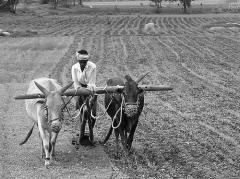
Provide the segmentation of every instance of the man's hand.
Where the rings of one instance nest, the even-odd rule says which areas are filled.
[[[95,87],[93,86],[88,85],[87,89],[91,91],[93,95],[94,93],[95,95]]]

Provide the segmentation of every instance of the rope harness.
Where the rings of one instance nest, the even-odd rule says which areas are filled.
[[[123,110],[124,98],[122,94],[122,100],[123,98],[121,105],[121,106],[115,114],[113,119],[112,124],[113,129],[115,129],[119,127],[121,123],[122,117],[122,112]],[[83,114],[83,110],[84,106],[88,105],[86,104],[87,98],[81,106],[77,114],[74,116],[71,115],[69,109],[67,108],[67,104],[70,102],[73,97],[71,97],[69,101],[66,103],[63,101],[65,105],[64,104],[64,108],[66,107],[68,113],[71,119],[75,119],[79,117],[79,116]],[[91,110],[90,114],[92,118],[97,119],[98,119],[104,116],[105,114],[106,116],[107,111],[109,108],[113,100],[113,98],[110,94],[111,98],[111,100],[108,105],[106,109],[104,110],[103,114],[102,114],[99,116],[94,116],[93,113],[93,109],[89,109]],[[115,119],[116,119],[117,115],[119,112],[120,111],[121,111],[121,115],[119,124],[118,124],[115,128],[113,124]],[[105,86],[104,90],[105,90],[107,94],[109,94],[106,89],[107,86]],[[93,95],[95,94],[93,90],[92,96]],[[82,118],[80,118],[80,119],[82,123]],[[77,88],[75,93],[76,94],[77,92]]]
[[[95,119],[98,119],[102,117],[106,114],[109,107],[113,99],[111,97],[111,100],[107,107],[102,115],[98,116],[94,116],[92,113],[93,110],[91,110],[91,117]]]
[[[121,106],[120,107],[116,112],[113,118],[112,123],[112,127],[113,129],[117,129],[120,125],[122,121],[122,116],[123,106],[125,102],[125,98],[124,98],[123,94],[121,94],[122,98]],[[114,126],[114,122],[117,118],[117,116],[119,112],[120,110],[120,118],[119,122],[117,126]]]
[[[125,105],[124,112],[128,117],[132,117],[133,116],[138,112],[139,104],[140,104],[139,100],[139,96],[138,95],[137,102],[136,103],[130,104],[126,103]]]
[[[86,105],[87,107],[87,99],[85,99],[83,103],[79,109],[77,114],[74,116],[73,117],[70,113],[69,107],[68,109],[67,104],[71,101],[74,96],[76,96],[77,90],[76,88],[75,95],[70,98],[66,104],[63,100],[64,104],[64,108],[62,109],[66,108],[67,110],[67,112],[69,116],[72,120],[72,121],[76,121],[76,120],[80,115],[83,116],[85,111],[83,110]],[[82,124],[83,117],[80,117],[80,121]],[[76,124],[76,126],[79,126],[78,129],[80,132],[80,125]],[[91,108],[91,116],[93,117],[92,111],[93,111]],[[93,91],[92,95],[96,94],[94,92]],[[73,144],[76,145],[77,145],[77,143]],[[71,135],[74,137],[76,136]],[[94,118],[96,118],[95,116]]]
[[[52,126],[52,122],[55,121],[59,120],[61,124],[63,120],[63,114],[59,115],[61,116],[53,119],[50,119],[49,121],[49,116],[48,107],[44,102],[43,107],[45,111],[46,111],[45,118],[49,127],[53,129],[52,130],[55,132],[58,132],[59,128],[59,125],[56,129],[56,126]]]
[[[122,98],[121,104],[119,108],[116,112],[113,118],[112,123],[112,128],[115,129],[119,128],[119,125],[120,127],[122,121],[123,111],[124,109],[124,113],[129,117],[130,117],[137,113],[139,105],[139,95],[136,104],[129,104],[125,103],[125,98],[123,94],[121,94],[121,98]],[[86,103],[87,99],[84,101],[79,110],[77,114],[74,116],[71,115],[68,107],[67,106],[68,103],[72,100],[73,96],[67,101],[69,102],[65,103],[63,99],[64,106],[63,109],[66,108],[69,116],[70,116],[70,118],[74,120],[80,116],[81,115],[83,115],[83,110],[84,106],[88,106],[87,105]],[[93,119],[98,119],[106,115],[107,111],[112,103],[113,99],[112,95],[110,95],[111,99],[107,107],[102,114],[98,116],[94,116],[93,113],[93,109],[90,109],[90,114]],[[120,111],[120,118],[119,122],[115,127],[114,124],[117,119],[117,117],[119,113]],[[106,89],[107,86],[104,87],[106,88],[104,88],[107,94],[109,94]],[[93,90],[91,96],[95,95],[95,93]],[[51,120],[51,122],[58,119],[60,118],[55,118],[57,119]],[[82,116],[80,119],[80,122],[82,122]],[[76,94],[77,92],[77,88],[75,93]]]
[[[117,129],[120,125],[122,121],[123,111],[124,109],[124,113],[129,117],[132,117],[133,116],[137,113],[139,106],[139,96],[138,96],[136,104],[129,104],[125,102],[125,98],[123,94],[121,94],[122,102],[121,101],[121,106],[119,108],[116,112],[113,118],[112,124],[112,128],[115,129]],[[114,123],[117,118],[117,116],[120,111],[120,118],[119,122],[117,126],[114,126]]]

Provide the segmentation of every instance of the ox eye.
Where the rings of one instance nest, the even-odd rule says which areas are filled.
[[[144,90],[140,88],[138,88],[138,94],[140,94],[144,92]]]

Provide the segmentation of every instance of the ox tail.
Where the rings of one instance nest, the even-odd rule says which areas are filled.
[[[112,133],[113,128],[112,127],[111,125],[110,127],[107,135],[102,143],[103,144],[105,144],[108,140],[110,137]]]
[[[34,127],[35,126],[35,122],[32,127],[25,138],[19,145],[21,145],[25,144],[31,135]]]

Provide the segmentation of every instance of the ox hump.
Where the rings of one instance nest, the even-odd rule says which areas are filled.
[[[116,78],[111,78],[107,80],[107,86],[115,86],[119,85],[120,86],[124,86],[124,82],[121,78],[115,77]]]

